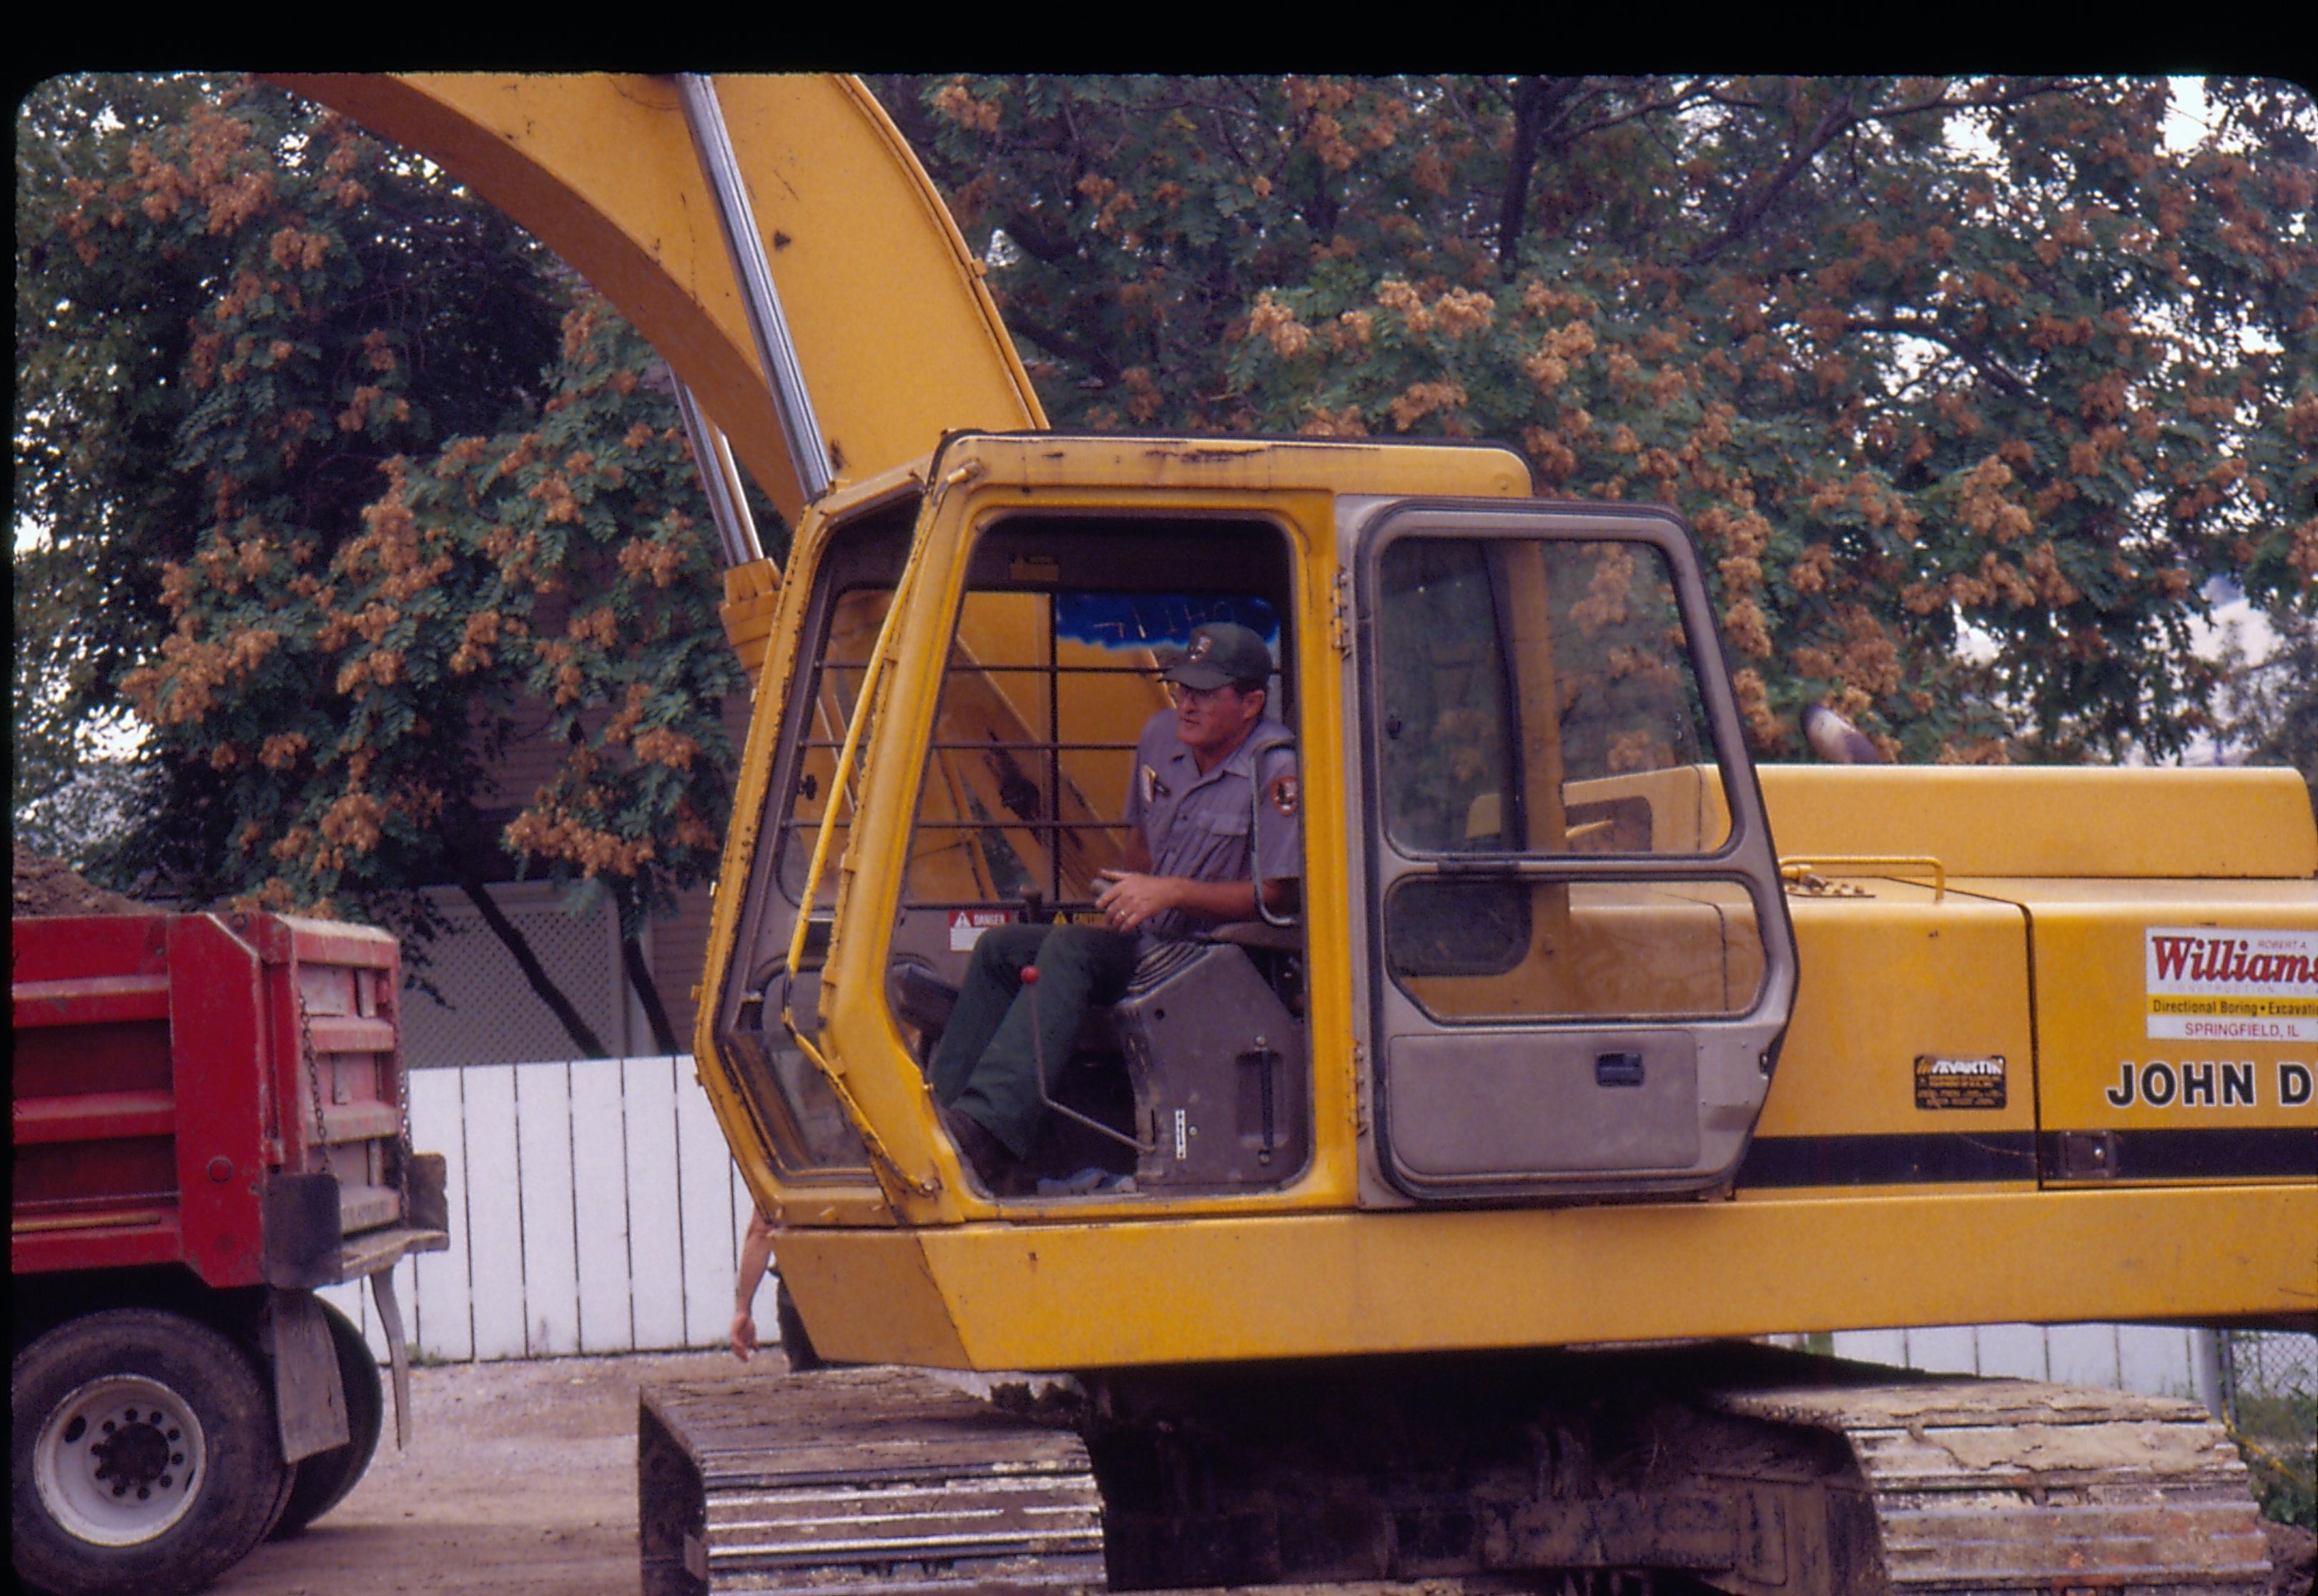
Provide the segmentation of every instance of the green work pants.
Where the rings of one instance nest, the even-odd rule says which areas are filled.
[[[1006,925],[985,931],[978,940],[957,1004],[932,1056],[930,1071],[934,1099],[975,1119],[1019,1158],[1029,1155],[1046,1115],[1038,1071],[1042,1052],[1049,1091],[1068,1059],[1089,1009],[1115,1001],[1125,988],[1137,965],[1137,938],[1098,927],[1064,925]],[[1020,972],[1034,963],[1040,974],[1035,986],[1024,986]]]

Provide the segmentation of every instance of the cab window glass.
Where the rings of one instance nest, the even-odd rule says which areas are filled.
[[[1728,834],[1721,780],[1666,558],[1647,542],[1410,537],[1391,543],[1379,558],[1377,738],[1388,836],[1409,853],[1691,853],[1712,852]]]
[[[804,703],[808,720],[800,738],[795,778],[778,813],[777,877],[783,892],[794,905],[804,892],[819,827],[832,805],[836,807],[829,859],[840,859],[849,838],[851,795],[832,790],[835,769],[864,675],[892,597],[890,588],[855,588],[839,596],[830,609],[828,625],[813,663],[813,677]],[[837,870],[827,868],[819,885],[816,907],[826,908],[834,901]]]
[[[1280,621],[1271,603],[1249,595],[975,590],[966,594],[950,654],[910,857],[906,909],[953,909],[1033,899],[1062,911],[1084,910],[1101,888],[1095,873],[1119,862],[1136,740],[1148,719],[1168,704],[1158,673],[1192,627],[1208,621],[1235,620],[1277,645]]]

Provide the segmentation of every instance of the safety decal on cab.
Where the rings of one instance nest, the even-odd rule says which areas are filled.
[[[1915,1100],[1918,1110],[1975,1109],[2003,1109],[2007,1105],[2006,1061],[2003,1056],[1951,1057],[1919,1055],[1915,1059]]]
[[[2318,931],[2151,927],[2145,931],[2147,1036],[2153,1038],[2250,1042],[2318,1042]]]
[[[985,931],[1008,924],[1011,916],[1008,911],[1001,909],[951,910],[948,915],[948,945],[951,951],[971,951]]]

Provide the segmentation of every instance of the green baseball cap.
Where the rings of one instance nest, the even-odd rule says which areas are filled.
[[[1267,681],[1274,668],[1270,651],[1259,636],[1248,627],[1231,623],[1211,623],[1194,627],[1181,657],[1163,672],[1163,680],[1198,690],[1211,690],[1230,683]]]

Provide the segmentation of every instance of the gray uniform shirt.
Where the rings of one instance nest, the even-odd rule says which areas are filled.
[[[1203,775],[1193,753],[1176,735],[1174,713],[1170,710],[1155,715],[1140,734],[1124,820],[1142,831],[1152,861],[1150,873],[1207,881],[1250,880],[1252,855],[1266,881],[1300,877],[1300,789],[1291,735],[1279,721],[1262,717],[1230,756]],[[1155,916],[1141,927],[1145,941],[1187,936],[1203,928],[1204,922],[1176,909]]]

